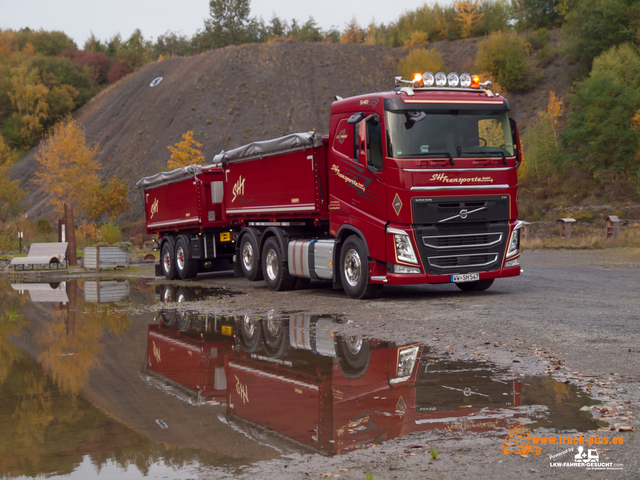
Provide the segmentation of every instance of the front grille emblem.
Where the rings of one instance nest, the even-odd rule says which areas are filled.
[[[459,214],[461,219],[466,219],[468,215],[468,210],[466,209],[462,209]]]

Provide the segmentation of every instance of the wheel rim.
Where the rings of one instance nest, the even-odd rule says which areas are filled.
[[[266,272],[270,280],[276,280],[279,271],[278,258],[277,254],[273,249],[269,249],[267,253],[265,261],[266,261]]]
[[[242,259],[244,267],[248,271],[252,270],[253,267],[254,257],[252,245],[248,242],[243,244],[242,255]]]
[[[360,282],[362,271],[361,259],[358,253],[355,249],[350,249],[347,253],[345,257],[344,266],[344,272],[345,278],[348,284],[352,287],[356,287]]]
[[[170,253],[169,251],[165,249],[165,252],[163,258],[163,264],[165,271],[165,272],[169,272],[171,267],[171,258]]]
[[[183,246],[179,246],[176,253],[176,261],[177,265],[180,270],[184,270],[185,264],[185,258],[184,251],[182,247]]]
[[[345,345],[350,353],[355,355],[359,353],[361,351],[363,342],[362,338],[356,337],[348,337],[345,341]]]
[[[170,289],[168,288],[164,290],[163,295],[163,303],[170,303],[173,301]]]
[[[244,316],[243,321],[243,330],[247,338],[251,339],[255,335],[256,327],[253,321],[251,320],[249,316]]]

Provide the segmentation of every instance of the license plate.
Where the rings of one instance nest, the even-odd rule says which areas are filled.
[[[222,242],[229,241],[231,240],[231,236],[230,232],[224,232],[220,233],[220,241]]]
[[[475,281],[479,280],[479,273],[468,273],[470,274],[452,275],[451,276],[451,282],[456,283],[468,282]]]

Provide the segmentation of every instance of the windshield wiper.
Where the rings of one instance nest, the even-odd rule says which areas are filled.
[[[501,156],[503,160],[503,165],[507,165],[507,160],[506,156],[502,150],[500,152],[496,152],[478,151],[469,151],[461,152],[465,154],[476,155],[493,155],[499,153]]]
[[[413,154],[406,155],[406,157],[414,157],[418,158],[423,157],[430,157],[434,156],[439,157],[447,157],[449,160],[451,166],[455,165],[455,161],[453,159],[452,155],[448,152],[426,152],[418,154],[413,155]]]

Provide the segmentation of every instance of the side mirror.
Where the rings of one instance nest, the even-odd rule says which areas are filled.
[[[511,129],[512,139],[514,143],[514,150],[516,161],[516,169],[521,165],[521,147],[518,129],[517,127],[517,123],[514,118],[509,117],[509,120]]]

